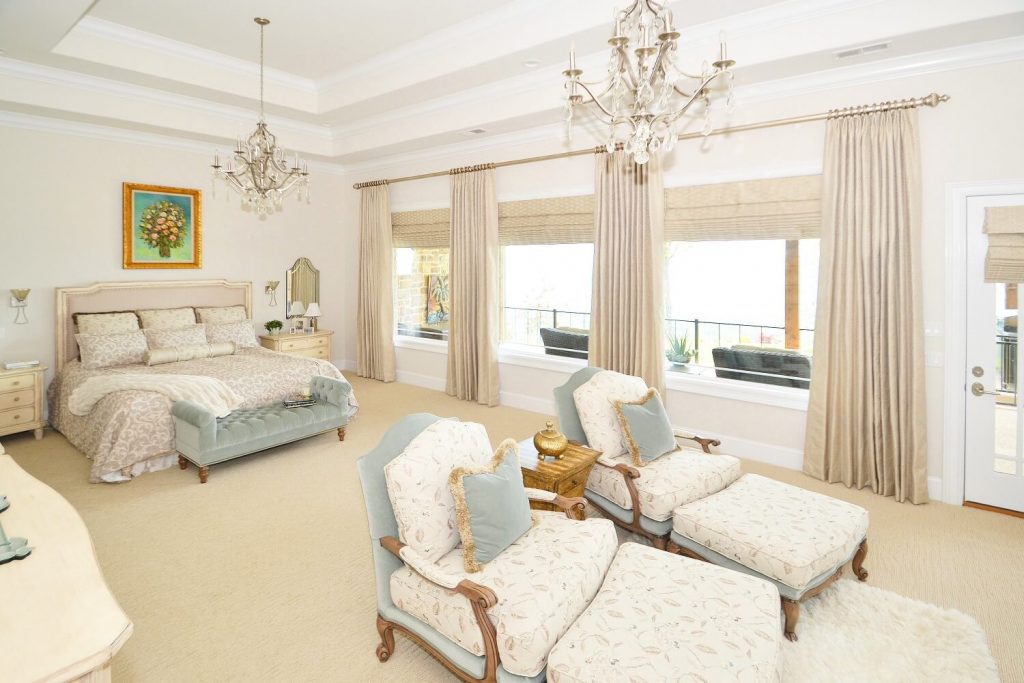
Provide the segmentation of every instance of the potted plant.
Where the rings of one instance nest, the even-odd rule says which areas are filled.
[[[665,354],[667,358],[673,365],[685,365],[695,356],[695,352],[690,345],[688,340],[688,336],[685,332],[682,336],[676,337],[669,337],[669,347]]]
[[[271,336],[275,336],[279,334],[280,331],[283,327],[283,323],[278,320],[272,320],[267,322],[266,322],[264,326],[265,328]]]

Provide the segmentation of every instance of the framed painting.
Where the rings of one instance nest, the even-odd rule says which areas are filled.
[[[123,268],[131,269],[201,268],[202,241],[201,224],[201,190],[128,183],[123,183]]]
[[[433,324],[447,322],[449,318],[449,287],[447,275],[429,275],[427,284],[426,323]]]

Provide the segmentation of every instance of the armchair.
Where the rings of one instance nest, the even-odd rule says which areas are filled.
[[[356,462],[367,509],[377,594],[377,628],[381,641],[375,652],[380,662],[387,662],[394,651],[394,631],[399,631],[440,661],[452,673],[463,681],[543,681],[547,654],[597,592],[618,545],[612,525],[601,519],[577,521],[573,515],[586,501],[527,488],[529,498],[552,503],[564,512],[535,512],[535,526],[479,572],[470,574],[464,571],[461,546],[435,562],[399,539],[399,528],[387,489],[384,467],[401,454],[418,435],[442,418],[425,413],[409,415],[388,429],[379,445]],[[558,581],[542,580],[557,575]]]
[[[741,473],[739,460],[731,456],[713,454],[710,448],[720,446],[719,440],[676,432],[677,439],[694,442],[701,449],[685,448],[663,456],[641,468],[636,467],[627,459],[603,455],[599,457],[588,479],[585,496],[603,515],[622,528],[647,538],[656,548],[665,549],[672,529],[672,512],[678,506],[720,491],[739,478]],[[561,429],[568,439],[586,445],[587,437],[575,406],[574,391],[603,369],[589,366],[574,373],[565,384],[555,389],[554,393]]]

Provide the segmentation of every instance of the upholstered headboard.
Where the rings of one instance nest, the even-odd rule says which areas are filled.
[[[56,292],[56,359],[57,371],[63,370],[65,363],[78,357],[78,348],[75,339],[74,313],[125,311],[162,308],[245,305],[248,318],[252,316],[251,301],[251,282],[233,282],[225,280],[194,280],[190,281],[119,282],[98,283],[84,287],[58,288]]]

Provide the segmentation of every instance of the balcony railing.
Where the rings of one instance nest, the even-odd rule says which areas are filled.
[[[1000,377],[1000,392],[1015,397],[1016,392],[1017,368],[1017,350],[1018,340],[1016,334],[997,334],[996,340],[997,346],[997,357],[999,366],[997,370]]]

